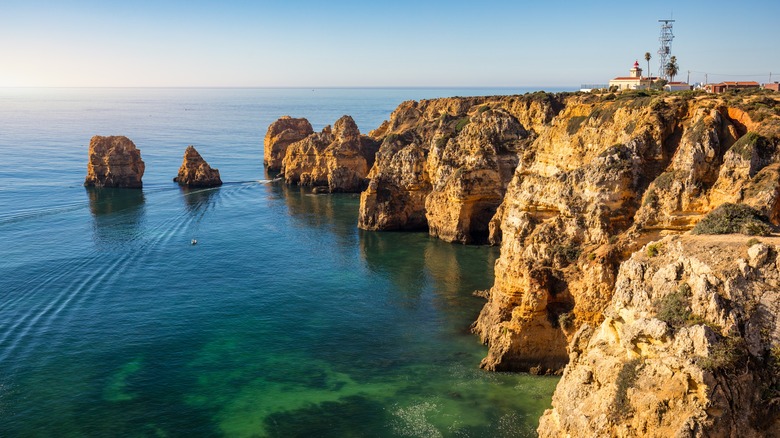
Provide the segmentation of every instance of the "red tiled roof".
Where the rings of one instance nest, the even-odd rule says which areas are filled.
[[[726,81],[713,85],[726,86],[759,86],[759,83],[754,81]]]

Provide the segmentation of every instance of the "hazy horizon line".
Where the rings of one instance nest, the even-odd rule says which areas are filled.
[[[210,85],[198,86],[154,86],[148,85],[126,86],[75,86],[53,85],[10,85],[4,86],[0,85],[0,89],[310,89],[314,90],[319,89],[490,89],[529,88],[574,89],[579,90],[580,86],[542,85],[469,85],[447,86],[427,86],[423,85],[407,86],[214,86]]]

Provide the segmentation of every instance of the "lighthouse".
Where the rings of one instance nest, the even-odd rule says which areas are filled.
[[[636,60],[634,64],[632,69],[630,71],[630,77],[633,78],[641,78],[642,76],[642,70],[639,65],[638,60]]]

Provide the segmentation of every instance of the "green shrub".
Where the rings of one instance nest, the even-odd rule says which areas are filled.
[[[569,135],[573,135],[578,132],[583,122],[589,118],[586,116],[574,116],[569,119],[567,125],[567,131]]]
[[[691,232],[694,234],[725,234],[740,233],[748,235],[768,236],[771,232],[771,228],[766,217],[755,209],[743,204],[735,204],[727,203],[720,206],[708,214],[700,221],[696,225]]]
[[[647,193],[643,201],[643,205],[656,205],[659,200],[658,194],[654,190],[650,189]]]
[[[438,148],[444,148],[451,137],[449,136],[441,136],[435,140],[435,146]]]
[[[756,238],[750,238],[746,243],[748,247],[751,247],[761,242]]]
[[[394,143],[402,139],[402,135],[395,133],[391,133],[385,137],[384,142],[389,143]]]
[[[669,294],[658,300],[654,304],[657,318],[665,322],[672,328],[677,329],[687,325],[691,317],[691,312],[689,308],[689,298],[685,290],[679,290]],[[688,286],[688,294],[691,288]]]
[[[663,244],[659,242],[658,242],[647,245],[646,254],[649,257],[654,257],[658,255],[662,249],[663,248]]]
[[[637,358],[629,361],[625,363],[619,372],[616,378],[616,393],[613,402],[614,407],[613,416],[617,419],[624,418],[633,412],[628,396],[628,389],[634,387],[638,378],[639,373],[639,369],[642,363],[641,359]]]
[[[675,181],[685,178],[685,171],[668,171],[660,174],[654,181],[655,185],[658,189],[666,191],[670,189]]]
[[[737,140],[730,148],[731,151],[739,155],[746,160],[751,160],[753,152],[756,147],[764,146],[765,139],[755,132],[748,132]]]
[[[560,327],[567,330],[571,328],[574,322],[574,316],[572,312],[564,312],[566,313],[561,313],[558,317],[558,323]]]
[[[562,258],[564,262],[571,263],[575,262],[578,259],[582,252],[582,249],[576,244],[573,243],[569,245],[556,245],[552,247],[552,255],[554,259],[557,256]]]
[[[455,127],[455,131],[459,133],[460,132],[464,129],[466,125],[468,125],[470,121],[470,117],[464,117],[460,119],[459,119]]]
[[[744,340],[738,336],[730,336],[723,339],[711,347],[709,356],[703,357],[698,357],[696,361],[702,368],[711,372],[718,371],[725,371],[727,372],[734,371],[746,356],[745,351]]]

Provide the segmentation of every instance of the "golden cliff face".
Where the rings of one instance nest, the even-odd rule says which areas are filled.
[[[778,224],[780,199],[778,98],[769,94],[725,97],[699,94],[643,94],[597,95],[536,93],[522,96],[439,99],[404,103],[371,135],[382,141],[367,189],[362,193],[358,227],[371,230],[424,229],[449,242],[501,244],[501,255],[496,264],[496,279],[488,300],[473,329],[490,348],[482,366],[491,370],[528,370],[540,373],[559,373],[568,361],[567,345],[581,323],[600,324],[603,310],[611,299],[618,267],[634,250],[662,235],[688,231],[702,216],[724,202],[746,203],[757,208]]]
[[[725,102],[712,96],[691,97],[664,94],[603,101],[595,96],[569,98],[565,108],[535,140],[528,160],[521,160],[503,202],[491,224],[492,242],[501,244],[501,255],[496,265],[496,280],[474,329],[491,348],[481,366],[493,370],[528,370],[541,373],[559,373],[568,361],[566,346],[582,323],[599,324],[603,318],[602,312],[610,301],[619,264],[644,243],[665,234],[687,231],[705,214],[724,202],[740,202],[752,205],[771,218],[778,218],[778,169],[769,163],[778,162],[777,114],[766,115],[765,124],[752,126],[757,132],[747,133],[745,123],[730,118],[729,104],[749,106],[743,102]]]
[[[768,437],[780,427],[780,342],[779,237],[765,237],[751,241],[744,235],[724,236],[670,236],[648,245],[621,265],[613,298],[604,312],[605,320],[599,325],[583,324],[570,343],[570,361],[553,397],[553,407],[544,413],[538,431],[541,437],[587,436],[712,437]]]
[[[501,202],[519,160],[536,135],[532,129],[550,119],[560,105],[552,96],[535,94],[519,97],[448,98],[417,102],[405,102],[396,109],[389,120],[370,134],[383,141],[370,174],[371,182],[361,196],[359,227],[370,230],[426,229],[433,235],[447,241],[466,243],[487,243],[490,222]],[[523,112],[519,118],[512,111]]]

